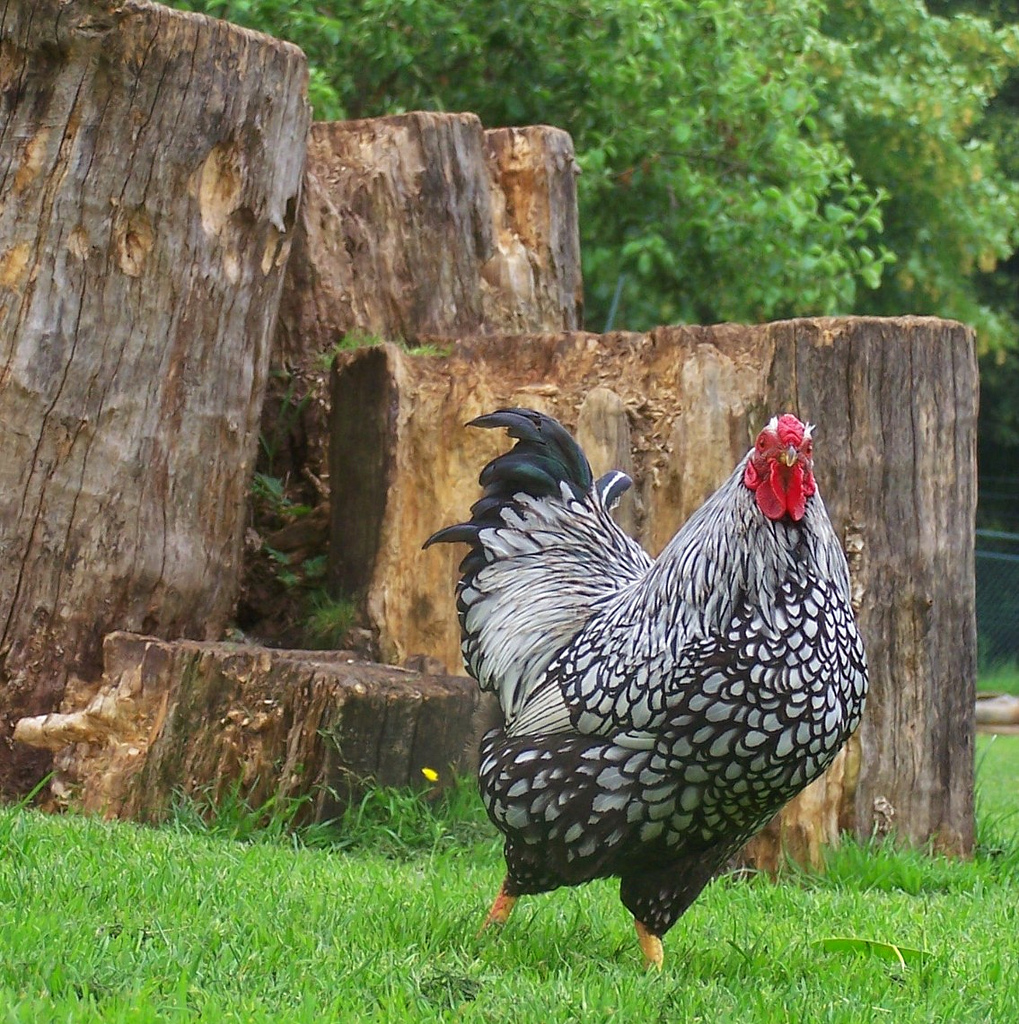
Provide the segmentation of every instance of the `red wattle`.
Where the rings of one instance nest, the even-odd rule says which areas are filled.
[[[759,467],[752,458],[746,464],[743,480],[746,487],[755,492],[756,501],[762,513],[769,518],[777,520],[786,515],[797,522],[805,516],[806,499],[815,493],[816,487],[812,472],[799,461],[790,466],[776,460],[771,460],[763,467]]]
[[[787,486],[786,499],[786,509],[793,521],[799,521],[805,515],[806,491],[804,484],[804,473],[802,467],[797,464],[791,470]]]
[[[774,473],[767,478],[761,481],[755,492],[756,501],[763,514],[774,521],[780,518],[785,514],[785,503],[782,497],[777,493],[773,483]]]
[[[815,491],[812,476],[805,474],[802,466],[798,464],[788,467],[776,462],[771,465],[768,476],[761,480],[755,470],[753,476],[757,485],[755,491],[757,503],[762,513],[773,520],[777,520],[788,514],[793,521],[799,521],[805,514],[806,498]],[[747,472],[744,476],[748,486],[753,486],[750,482],[751,473]]]

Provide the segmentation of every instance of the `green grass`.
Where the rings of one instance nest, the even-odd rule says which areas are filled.
[[[317,826],[290,834],[272,824],[292,815],[283,807],[252,829],[250,812],[236,800],[210,821],[201,808],[182,803],[171,824],[159,830],[5,807],[0,814],[0,1022],[107,1022],[552,1021],[857,1022],[1005,1021],[1019,1019],[1019,822],[1019,737],[979,738],[979,849],[972,862],[957,862],[877,845],[848,844],[832,855],[826,877],[791,872],[778,886],[762,878],[716,880],[666,939],[665,971],[644,973],[629,920],[609,882],[524,900],[501,933],[474,934],[502,875],[500,845],[468,787],[432,802],[403,793],[375,793],[346,816],[339,838]],[[926,952],[920,963],[904,967],[875,955],[825,951],[824,939],[869,939]]]
[[[977,738],[976,753],[976,792],[978,835],[985,829],[991,833],[1015,836],[1019,846],[1019,735],[1004,736],[980,734]]]
[[[318,366],[323,371],[328,371],[337,355],[343,352],[380,345],[388,340],[400,347],[410,356],[429,356],[448,357],[452,350],[452,346],[429,342],[418,344],[411,344],[400,338],[386,339],[374,334],[353,330],[344,334],[327,350],[318,356]]]
[[[311,592],[307,604],[307,614],[303,625],[306,645],[312,649],[336,649],[342,647],[350,630],[358,622],[358,606],[355,600],[348,598],[332,598],[323,586]]]
[[[1007,693],[1019,696],[1019,664],[1012,662],[1004,662],[984,669],[980,672],[977,682],[977,691]]]

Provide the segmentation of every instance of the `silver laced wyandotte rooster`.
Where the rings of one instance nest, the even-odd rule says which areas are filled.
[[[556,419],[528,409],[504,409],[471,421],[473,427],[506,428],[517,444],[484,467],[470,521],[442,529],[426,542],[467,542],[456,596],[465,665],[483,689],[497,693],[505,723],[484,736],[480,753],[480,789],[489,817],[505,838],[506,877],[484,924],[504,923],[518,897],[606,877],[620,877],[620,899],[632,914],[645,960],[661,968],[663,937],[727,860],[793,796],[821,775],[861,720],[867,688],[867,664],[851,606],[847,563],[815,484],[811,428],[789,413],[770,420],[727,481],[687,521],[655,561],[615,524],[609,513],[632,481],[619,471],[595,480],[583,451]]]

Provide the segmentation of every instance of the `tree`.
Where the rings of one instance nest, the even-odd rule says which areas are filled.
[[[1011,530],[1019,528],[1019,512],[1015,508],[1014,493],[1019,487],[1019,409],[1014,402],[1019,390],[1019,352],[1014,332],[1010,344],[982,352],[980,359],[981,393],[978,455],[981,472],[980,520],[983,525]],[[1019,179],[1019,71],[1013,70],[988,106],[985,121],[985,131],[1006,174],[1013,179]],[[1013,256],[989,272],[976,275],[975,283],[982,301],[991,308],[1000,311],[1014,323],[1019,323],[1019,257]],[[931,0],[930,6],[943,14],[967,13],[984,16],[997,26],[1019,23],[1019,0]],[[991,487],[985,491],[983,481],[991,481]]]
[[[616,326],[636,327],[677,320],[760,319],[802,312],[829,312],[850,308],[858,286],[878,283],[884,258],[876,249],[880,197],[854,174],[847,152],[820,131],[810,42],[821,13],[816,0],[797,0],[777,11],[768,4],[712,0],[689,10],[637,0],[526,4],[516,0],[454,7],[436,0],[353,2],[342,1],[285,11],[281,3],[207,3],[206,10],[280,33],[306,47],[315,72],[320,115],[357,117],[417,107],[472,109],[489,125],[550,122],[572,133],[581,165],[580,198],[589,324],[604,327],[618,287]],[[335,42],[341,55],[320,49]]]
[[[821,25],[827,39],[826,99],[821,107],[829,132],[847,146],[856,170],[870,187],[884,191],[882,242],[896,255],[896,264],[873,293],[860,295],[854,311],[892,315],[905,312],[930,313],[959,319],[977,327],[979,345],[985,352],[1010,346],[1015,331],[1014,312],[989,298],[979,281],[1010,256],[1019,240],[1019,188],[1016,161],[1004,162],[991,126],[983,121],[989,103],[1017,65],[1019,38],[1015,26],[995,28],[987,21],[965,14],[933,16],[919,0],[849,0],[831,7]]]

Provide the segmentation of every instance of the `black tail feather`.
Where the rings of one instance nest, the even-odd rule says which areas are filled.
[[[436,532],[425,541],[422,548],[426,548],[436,543],[453,543],[460,542],[473,543],[477,540],[478,527],[471,523],[465,523],[448,526]]]
[[[498,457],[486,466],[479,481],[486,489],[498,487],[501,493],[523,490],[538,497],[553,493],[558,495],[560,482],[566,482],[579,500],[590,490],[593,478],[590,466],[582,450],[570,434],[552,417],[530,409],[514,408],[501,410],[476,418],[467,425],[489,429],[503,427],[518,442],[510,452]],[[531,491],[528,485],[540,486],[545,482],[538,477],[547,477],[553,491]]]
[[[517,443],[487,464],[479,478],[484,492],[471,507],[469,520],[436,531],[424,544],[464,542],[469,547],[461,562],[456,601],[465,667],[484,690],[496,693],[507,722],[524,721],[524,728],[555,731],[569,725],[568,711],[556,703],[528,706],[553,658],[589,619],[596,602],[644,576],[652,564],[645,552],[614,523],[608,512],[631,481],[625,474],[612,471],[595,483],[586,456],[568,432],[551,417],[528,409],[504,409],[475,419],[471,425],[486,428],[505,428]]]
[[[487,429],[504,428],[517,442],[511,450],[497,457],[485,466],[478,481],[484,489],[483,497],[472,506],[471,522],[454,525],[438,531],[425,542],[424,548],[436,543],[464,541],[476,545],[479,530],[488,525],[499,525],[499,511],[517,494],[524,493],[534,497],[560,497],[562,485],[566,484],[577,500],[582,500],[592,487],[593,477],[589,463],[576,441],[556,420],[542,413],[521,408],[499,410],[472,420],[468,425]]]

